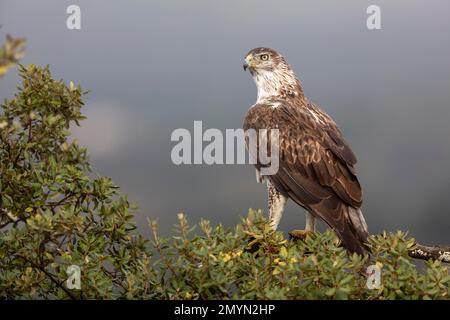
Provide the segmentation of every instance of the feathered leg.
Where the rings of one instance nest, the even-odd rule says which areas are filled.
[[[306,214],[306,222],[305,231],[311,232],[315,232],[315,218],[312,213],[308,212]]]
[[[267,180],[268,196],[269,219],[274,230],[276,230],[281,218],[288,198],[276,190],[269,180]]]

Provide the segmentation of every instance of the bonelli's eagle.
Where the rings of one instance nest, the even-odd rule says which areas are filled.
[[[255,48],[245,56],[244,69],[249,70],[257,87],[257,101],[248,111],[244,123],[244,130],[278,129],[279,157],[278,171],[274,174],[262,176],[261,181],[266,180],[268,187],[269,215],[273,228],[276,229],[281,218],[286,203],[289,198],[307,210],[306,227],[302,235],[315,231],[315,218],[321,219],[336,232],[345,247],[351,252],[364,253],[365,249],[364,244],[368,236],[368,229],[360,208],[362,204],[362,191],[356,175],[355,165],[357,161],[355,156],[333,119],[317,106],[309,101],[305,96],[299,81],[285,59],[274,50],[267,48]],[[257,161],[256,165],[257,177],[263,165]]]

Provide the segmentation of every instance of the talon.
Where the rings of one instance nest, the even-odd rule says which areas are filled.
[[[247,240],[247,245],[244,250],[244,251],[252,253],[257,252],[260,246],[260,241],[252,236]]]
[[[313,231],[305,230],[294,230],[290,232],[289,231],[289,235],[291,239],[301,239],[303,240],[308,236],[313,233]]]

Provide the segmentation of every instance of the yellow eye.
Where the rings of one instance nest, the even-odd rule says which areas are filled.
[[[269,59],[269,55],[267,54],[263,54],[260,56],[261,60],[266,61]]]

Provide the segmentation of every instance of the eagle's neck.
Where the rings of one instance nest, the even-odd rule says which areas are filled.
[[[259,70],[252,75],[257,87],[257,103],[263,102],[263,101],[275,98],[279,99],[294,98],[303,98],[303,91],[300,83],[291,69],[281,69],[272,71],[263,70]]]

